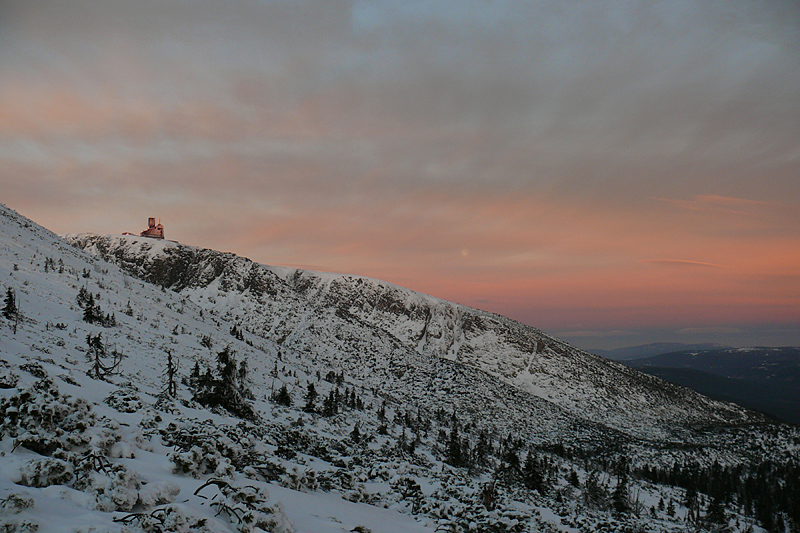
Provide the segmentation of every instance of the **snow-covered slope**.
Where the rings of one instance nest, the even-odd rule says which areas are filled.
[[[273,455],[294,417],[265,400],[270,384],[278,380],[295,383],[292,366],[272,374],[279,348],[267,340],[248,336],[239,341],[227,333],[233,324],[205,315],[203,309],[183,296],[131,277],[115,266],[73,248],[56,235],[0,204],[0,297],[13,292],[19,320],[0,320],[0,530],[12,532],[195,532],[264,531],[258,527],[249,528],[238,519],[245,510],[269,519],[270,531],[348,531],[358,526],[375,531],[433,531],[404,513],[346,500],[338,493],[303,494],[285,486],[269,485],[258,475],[249,480],[237,469],[236,458],[271,456],[279,467],[287,469],[287,486],[294,475],[300,487],[305,460],[283,461]],[[213,366],[212,350],[201,344],[203,337],[215,338],[215,349],[230,345],[240,359],[251,361],[250,386],[259,392],[253,404],[259,413],[273,413],[257,429],[263,440],[250,444],[242,422],[222,412],[214,413],[193,402],[182,384],[175,400],[163,397],[167,351],[180,360],[180,374],[187,375],[195,361]],[[87,335],[99,335],[107,350],[123,354],[119,371],[103,380],[88,377]],[[82,287],[95,294],[102,311],[116,318],[112,328],[84,322],[76,297]],[[228,456],[198,448],[183,448],[175,436],[184,433],[227,444]],[[177,458],[182,455],[215,461],[207,473],[196,477],[175,471]],[[203,486],[207,480],[223,477],[228,486],[258,494],[257,503],[242,503],[223,483]],[[229,505],[239,517],[219,513],[212,501]]]
[[[315,364],[327,364],[374,386],[397,385],[399,394],[414,382],[422,392],[446,393],[438,379],[447,368],[481,376],[481,386],[511,390],[525,400],[513,403],[517,414],[509,414],[520,432],[561,436],[549,423],[542,424],[540,413],[560,426],[586,420],[641,439],[681,437],[685,428],[712,423],[745,423],[755,416],[734,405],[720,403],[633,370],[621,364],[579,350],[536,329],[498,315],[452,303],[373,279],[268,266],[225,253],[136,236],[68,235],[66,241],[120,266],[131,274],[174,291],[224,318],[245,325],[248,329],[307,356]],[[493,398],[506,396],[489,389],[483,398],[471,394],[455,405],[461,409],[470,405],[491,410]]]
[[[534,329],[509,320],[370,279],[268,267],[228,254],[135,237],[73,236],[67,242],[0,204],[0,433],[0,530],[9,532],[120,533],[254,532],[579,531],[675,531],[687,525],[686,484],[733,474],[792,495],[800,433],[792,426],[774,425],[737,407],[718,403],[574,349]],[[253,415],[238,419],[221,404],[202,406],[202,386],[191,378],[195,366],[221,384],[223,352],[248,365],[246,372],[237,374],[235,395],[243,396]],[[733,503],[726,503],[731,531],[744,531],[752,521]],[[99,377],[89,358],[99,341],[107,354],[101,363],[118,368]],[[176,392],[168,388],[168,356],[178,361]],[[788,497],[750,505],[791,510]],[[1,311],[10,292],[18,312]],[[612,513],[612,489],[624,508]]]

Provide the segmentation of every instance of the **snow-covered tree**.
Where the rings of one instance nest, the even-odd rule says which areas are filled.
[[[235,354],[228,345],[217,354],[217,362],[216,375],[212,374],[210,367],[200,379],[194,395],[195,400],[207,407],[220,406],[236,416],[247,419],[254,419],[256,415],[252,407],[246,400],[249,392],[240,381],[241,374],[237,366]]]

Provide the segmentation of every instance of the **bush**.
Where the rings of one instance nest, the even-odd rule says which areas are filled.
[[[0,383],[0,389],[4,389],[15,388],[19,380],[19,376],[12,371],[4,360],[3,362],[0,362]]]
[[[17,514],[26,509],[32,508],[34,505],[34,498],[20,494],[12,493],[4,499],[0,501],[0,505],[5,513],[12,514]]]
[[[172,504],[162,508],[156,509],[148,513],[134,513],[118,518],[113,518],[114,522],[125,524],[137,524],[142,531],[149,533],[188,533],[198,531],[207,531],[206,527],[206,519],[194,519],[185,515],[180,506]]]
[[[278,533],[294,533],[294,528],[284,511],[281,503],[268,506],[269,494],[265,489],[249,485],[243,486],[237,486],[220,479],[211,479],[196,490],[193,494],[204,496],[200,493],[207,493],[215,488],[222,497],[213,496],[211,506],[215,508],[218,516],[223,516],[236,526],[239,533],[250,533],[257,529]]]
[[[227,426],[218,428],[209,423],[185,423],[181,425],[172,423],[160,432],[165,444],[177,448],[168,457],[174,463],[174,472],[191,475],[196,478],[209,474],[227,478],[231,477],[236,469],[264,462],[253,451],[253,444],[248,436],[241,428]]]
[[[120,388],[111,393],[109,396],[104,399],[104,403],[110,406],[120,412],[127,413],[132,413],[137,412],[142,409],[142,402],[135,390],[128,388]]]
[[[6,434],[16,438],[15,444],[44,455],[50,455],[59,449],[69,449],[88,443],[87,430],[98,423],[89,403],[86,400],[69,396],[61,396],[57,389],[48,378],[39,381],[32,387],[7,398],[0,399],[0,430]]]
[[[41,488],[53,485],[61,485],[69,483],[74,478],[73,465],[63,460],[52,458],[44,458],[30,460],[21,470],[21,484],[33,487]]]

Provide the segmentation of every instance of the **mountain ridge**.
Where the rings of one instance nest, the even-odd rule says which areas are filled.
[[[657,356],[663,354],[681,351],[695,350],[696,351],[714,349],[728,349],[733,347],[716,343],[700,343],[690,344],[675,342],[657,342],[642,345],[630,346],[608,350],[596,349],[589,349],[588,351],[607,358],[619,361],[628,361]]]
[[[500,380],[579,416],[597,421],[635,437],[652,436],[655,429],[677,437],[677,427],[705,424],[712,420],[722,423],[745,423],[753,416],[736,406],[714,402],[685,389],[653,381],[626,366],[577,349],[538,330],[502,316],[450,302],[370,278],[262,265],[230,253],[131,236],[81,234],[64,236],[69,243],[119,265],[129,273],[187,296],[199,305],[217,309],[220,315],[300,352],[325,353],[333,361],[355,373],[364,368],[363,352],[382,350],[397,359],[422,357],[426,364],[438,357],[487,372]],[[330,331],[318,332],[320,324],[330,324]],[[680,408],[674,408],[675,399],[681,399]]]

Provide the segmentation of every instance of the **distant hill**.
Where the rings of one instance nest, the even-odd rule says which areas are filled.
[[[789,422],[800,424],[800,347],[771,348],[765,347],[736,349],[731,348],[695,351],[689,350],[663,354],[647,358],[625,361],[629,366],[677,384],[686,386],[715,399],[731,402],[772,415]]]
[[[622,361],[634,360],[643,358],[647,358],[663,354],[692,350],[696,351],[705,350],[724,349],[732,347],[724,345],[712,343],[694,344],[686,344],[674,342],[662,342],[621,348],[609,350],[593,349],[587,351],[613,360]]]

